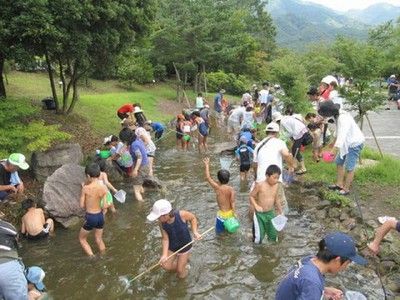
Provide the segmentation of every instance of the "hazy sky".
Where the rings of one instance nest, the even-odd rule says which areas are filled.
[[[346,11],[350,9],[362,9],[367,7],[373,4],[380,3],[389,3],[398,6],[400,6],[400,0],[305,0],[305,1],[317,3],[328,7],[339,11]]]

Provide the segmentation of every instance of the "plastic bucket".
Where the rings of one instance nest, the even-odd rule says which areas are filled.
[[[240,225],[238,220],[234,217],[233,217],[226,219],[224,222],[224,228],[230,233],[235,233],[238,229]]]
[[[111,152],[108,150],[101,150],[99,153],[100,158],[105,159],[106,159],[111,156]]]
[[[325,152],[322,152],[322,159],[326,162],[330,163],[334,161],[335,157],[335,155],[331,152],[327,151],[323,151]]]
[[[126,193],[125,191],[121,189],[122,190],[117,191],[114,195],[114,197],[118,202],[123,203],[125,202],[126,198]]]
[[[355,291],[346,291],[345,295],[345,299],[348,300],[367,300],[367,299],[362,293]]]
[[[272,224],[277,231],[281,231],[285,226],[287,222],[288,218],[286,216],[282,215],[279,215],[277,216],[271,220]]]
[[[220,157],[221,170],[222,169],[229,170],[231,165],[233,161],[233,159],[229,157]]]

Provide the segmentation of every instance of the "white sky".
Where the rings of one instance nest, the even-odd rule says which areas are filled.
[[[339,11],[346,11],[352,9],[363,9],[373,4],[380,3],[389,3],[393,5],[400,6],[400,0],[306,0],[304,1],[317,3],[328,7]]]

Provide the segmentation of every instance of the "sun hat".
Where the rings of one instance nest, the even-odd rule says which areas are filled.
[[[27,170],[29,167],[28,163],[26,163],[26,159],[24,155],[19,153],[14,153],[9,156],[8,161],[11,164],[18,167],[23,170]]]
[[[308,91],[307,94],[308,95],[314,95],[312,96],[316,95],[319,95],[319,91],[318,91],[317,87],[313,86],[311,86]]]
[[[347,258],[357,264],[362,265],[367,265],[367,260],[361,256],[357,254],[357,250],[353,238],[346,234],[342,232],[334,232],[327,235],[324,239],[327,250],[334,255]]]
[[[222,89],[218,92],[222,94],[226,93],[225,89]]]
[[[328,75],[324,77],[321,81],[321,82],[329,85],[333,82],[337,83],[335,84],[338,85],[338,81],[337,80],[334,76],[330,75]]]
[[[272,120],[275,122],[277,122],[281,120],[283,116],[282,115],[280,112],[274,112],[272,115]]]
[[[339,113],[340,105],[338,104],[336,104],[331,101],[324,101],[319,104],[318,114],[321,115],[323,117],[331,117],[338,114]]]
[[[275,123],[277,122],[272,122],[270,123],[269,123],[266,127],[265,131],[270,132],[279,132],[279,124]]]
[[[151,221],[152,222],[159,218],[160,216],[165,215],[171,212],[172,208],[172,207],[171,203],[168,200],[164,199],[160,199],[162,200],[157,200],[153,205],[152,209],[149,215],[147,215],[147,220]]]
[[[134,111],[134,113],[137,113],[142,112],[141,108],[137,106],[135,106]]]
[[[104,138],[103,143],[105,145],[109,144],[111,142],[112,136],[112,135],[109,136]]]
[[[43,280],[45,276],[45,273],[42,268],[41,268],[37,266],[31,266],[33,267],[29,267],[26,272],[26,277],[27,281],[35,286],[39,291],[43,291],[45,289],[45,285],[43,284]]]
[[[393,74],[389,77],[391,78],[395,78],[397,77]]]

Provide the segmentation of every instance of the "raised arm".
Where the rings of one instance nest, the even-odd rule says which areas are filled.
[[[188,211],[180,210],[180,215],[182,219],[186,222],[188,222],[191,224],[191,228],[194,236],[196,240],[202,239],[201,238],[201,236],[198,231],[198,224],[196,216],[192,213]]]
[[[213,180],[210,175],[209,167],[209,163],[210,159],[207,157],[203,159],[203,160],[205,167],[205,173],[206,179],[211,186],[212,187],[215,189],[217,189],[219,187],[218,183]]]

